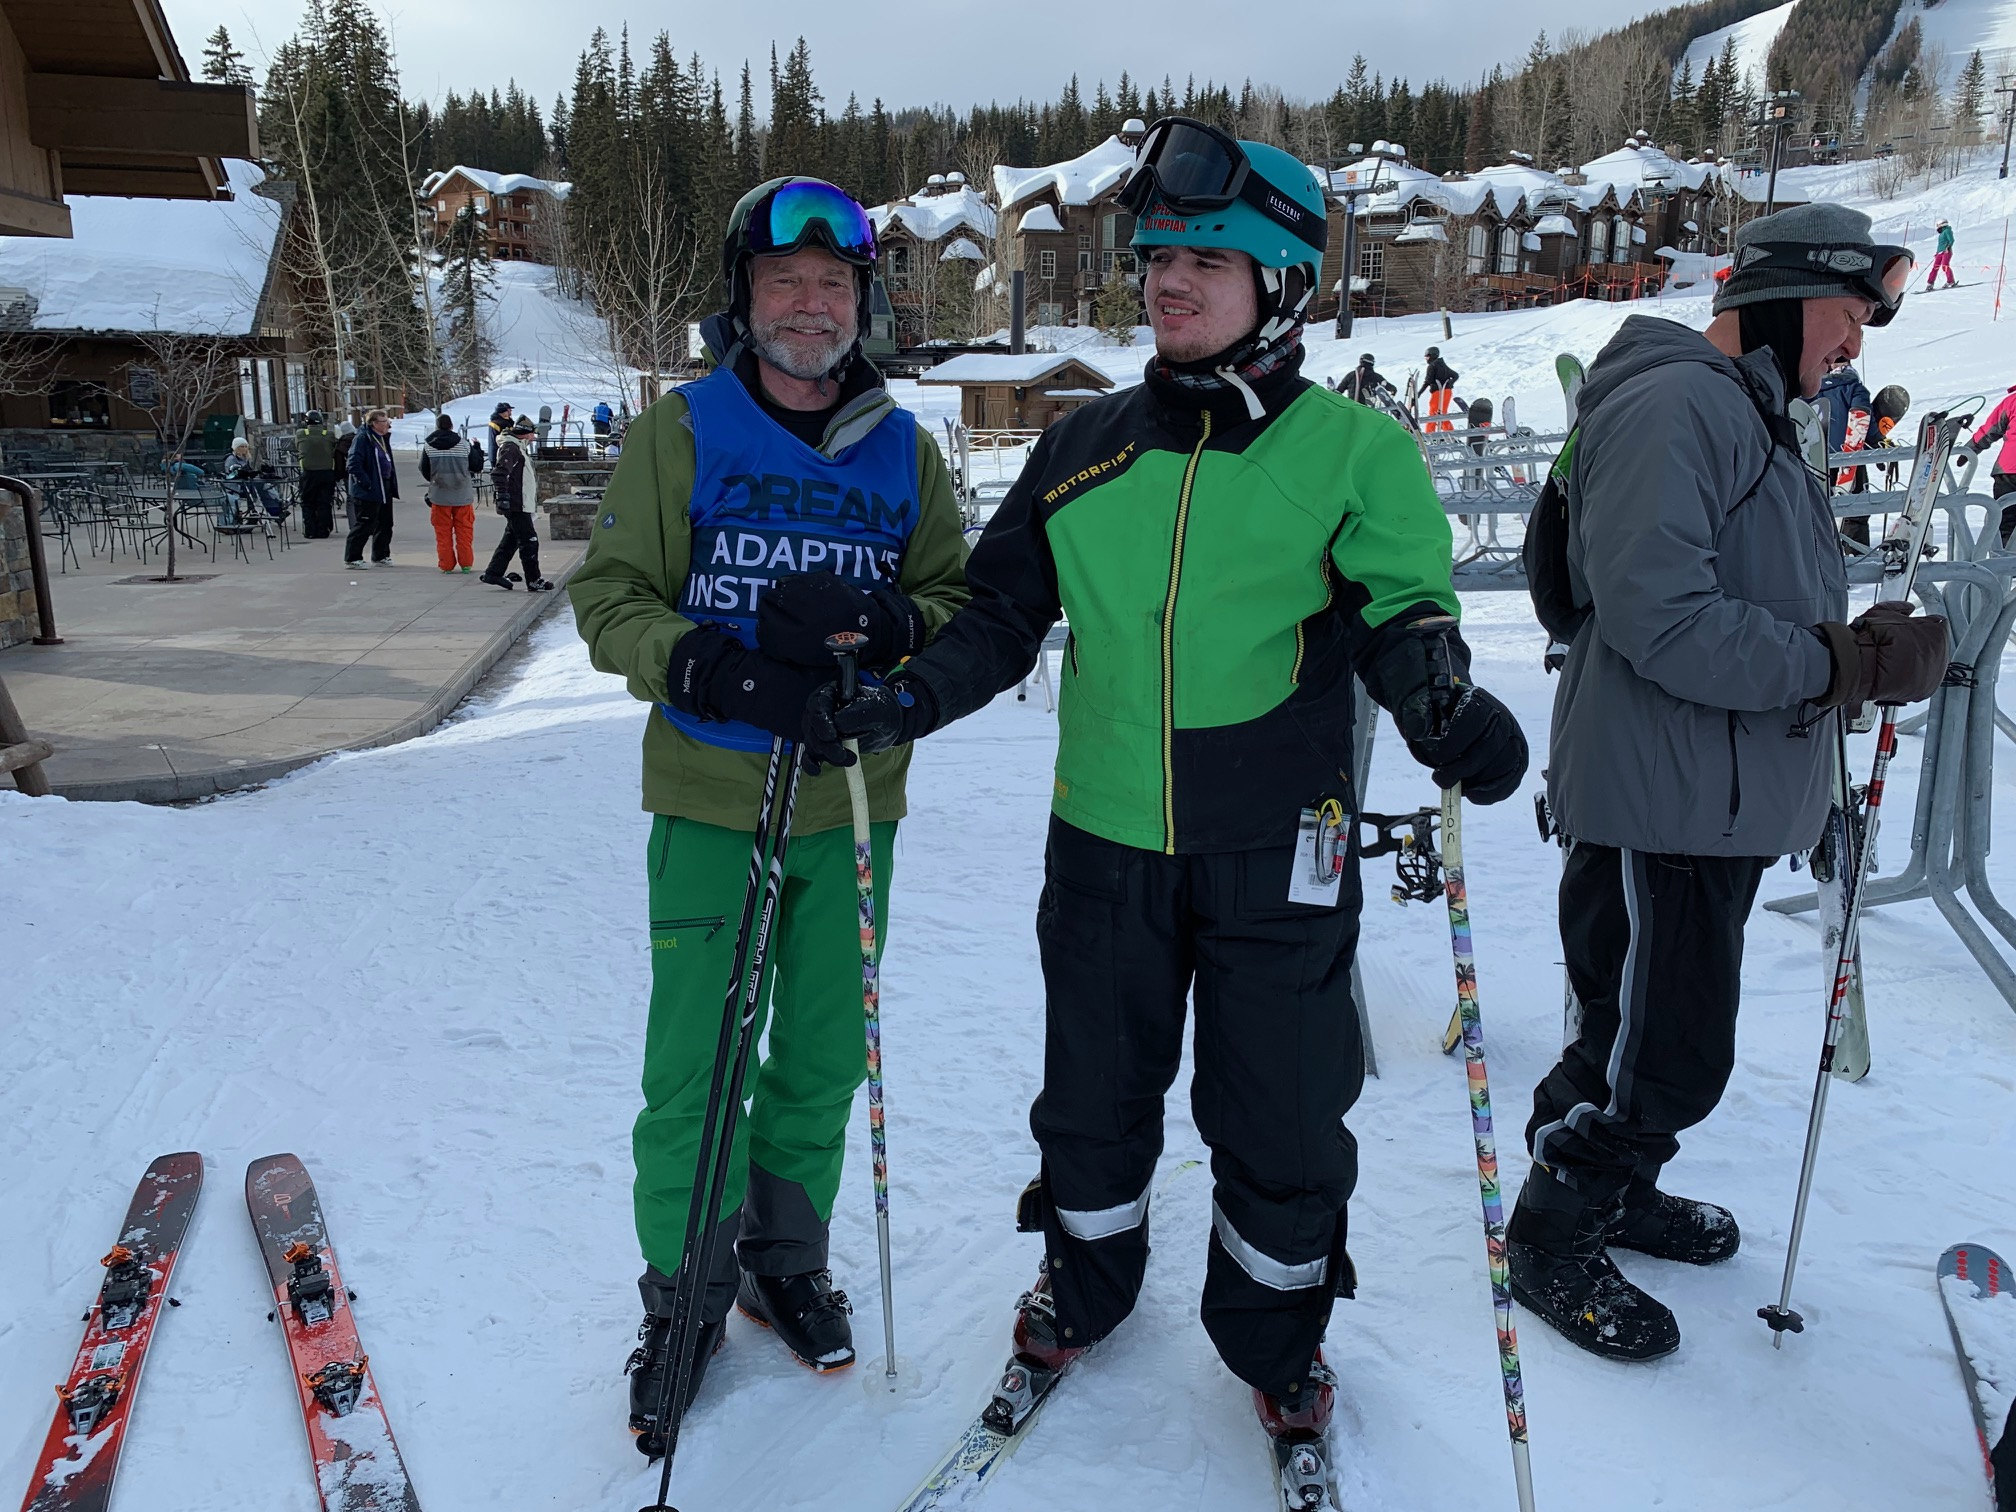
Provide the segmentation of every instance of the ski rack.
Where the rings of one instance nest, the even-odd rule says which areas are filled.
[[[2003,999],[2016,1011],[2016,970],[1989,930],[2016,952],[2016,915],[1998,898],[1985,870],[1991,835],[1997,729],[2004,721],[1995,701],[2002,661],[2016,626],[2016,555],[1997,552],[1984,560],[1923,563],[1913,590],[1927,610],[1947,617],[1953,653],[1947,679],[1913,727],[1925,736],[1908,855],[1898,872],[1866,881],[1865,909],[1929,897]],[[1817,909],[1817,892],[1766,901],[1765,908],[1786,916]],[[1851,584],[1879,582],[1879,558],[1874,551],[1850,569]],[[1995,511],[1982,535],[1993,541]]]

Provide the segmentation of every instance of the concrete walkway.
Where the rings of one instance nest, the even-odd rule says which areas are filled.
[[[76,799],[182,802],[264,782],[335,751],[395,743],[439,724],[538,617],[556,607],[564,593],[505,592],[464,575],[439,572],[426,509],[415,486],[397,506],[392,568],[344,571],[341,532],[332,539],[295,542],[268,562],[264,543],[254,540],[252,562],[235,561],[227,539],[217,559],[182,549],[177,572],[208,580],[173,584],[120,581],[161,574],[163,560],[93,557],[79,535],[81,566],[51,578],[61,647],[19,645],[0,652],[0,671],[30,731],[56,748],[45,768],[58,794]],[[541,516],[541,571],[562,585],[581,560],[586,543],[547,541]],[[501,516],[478,510],[475,565],[480,573],[502,529]]]

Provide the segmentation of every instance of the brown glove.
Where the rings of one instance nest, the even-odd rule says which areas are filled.
[[[1915,615],[1910,603],[1880,602],[1850,624],[1827,621],[1813,627],[1829,650],[1833,668],[1828,689],[1815,702],[1822,707],[1846,706],[1852,708],[1871,701],[1881,705],[1897,705],[1928,699],[1942,682],[1948,663],[1948,625],[1942,616]]]

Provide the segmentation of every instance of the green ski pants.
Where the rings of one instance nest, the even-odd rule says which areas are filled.
[[[792,1274],[824,1267],[825,1231],[838,1193],[853,1095],[866,1076],[858,902],[852,829],[844,827],[792,838],[755,1024],[760,1061],[753,1052],[720,1211],[728,1230],[717,1243],[712,1290],[727,1290],[707,1311],[724,1316],[734,1273],[728,1240],[768,1254],[764,1274]],[[652,986],[642,1087],[645,1105],[633,1129],[635,1220],[643,1257],[659,1278],[675,1277],[681,1261],[696,1162],[754,839],[754,834],[658,814],[648,846]],[[895,821],[871,826],[878,954],[885,934]],[[751,1163],[758,1169],[762,1191],[749,1193]]]

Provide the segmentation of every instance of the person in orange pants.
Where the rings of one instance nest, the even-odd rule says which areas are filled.
[[[469,464],[468,447],[449,416],[442,413],[422,448],[420,471],[427,484],[427,500],[437,545],[437,562],[442,573],[472,572],[475,487]]]
[[[1424,378],[1429,397],[1430,422],[1424,427],[1428,431],[1448,431],[1454,428],[1453,423],[1445,418],[1451,410],[1454,387],[1460,375],[1448,366],[1442,359],[1438,347],[1431,347],[1425,353],[1426,368]]]

